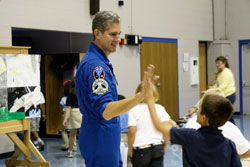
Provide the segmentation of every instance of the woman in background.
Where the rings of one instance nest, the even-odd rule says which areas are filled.
[[[215,61],[217,70],[214,75],[212,81],[208,84],[209,88],[213,87],[216,88],[220,88],[223,92],[228,100],[230,100],[232,104],[234,104],[236,97],[235,93],[236,91],[235,82],[234,77],[232,72],[229,68],[229,64],[227,59],[225,57],[221,56],[218,56]],[[235,124],[235,123],[232,116],[230,120],[230,121]]]

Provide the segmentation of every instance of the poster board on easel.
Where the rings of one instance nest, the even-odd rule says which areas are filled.
[[[41,113],[40,104],[45,103],[44,97],[40,90],[40,65],[41,55],[10,54],[0,54],[0,92],[2,97],[0,103],[0,108],[8,108],[9,112],[25,112],[25,116],[36,117],[40,117]]]
[[[0,46],[0,54],[28,54],[28,50],[32,47],[23,47],[7,46]],[[0,147],[0,154],[6,153],[14,151],[14,145],[10,139],[4,134],[1,134],[0,137],[0,141],[2,141],[3,142]]]

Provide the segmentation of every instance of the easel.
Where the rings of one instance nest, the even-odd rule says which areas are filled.
[[[15,152],[10,159],[5,160],[6,167],[26,166],[37,167],[47,167],[51,166],[50,162],[46,161],[31,141],[30,138],[30,120],[28,119],[24,119],[22,120],[13,120],[0,122],[0,134],[6,134],[15,144],[18,147]],[[30,47],[20,47],[10,46],[12,47],[4,46],[0,46],[0,53],[3,54],[28,54],[28,49],[30,49]],[[18,137],[15,132],[19,132],[20,131],[24,131],[24,141],[21,141]],[[17,159],[22,152],[24,155],[24,160],[17,160]],[[37,161],[35,161],[31,160],[31,154],[32,152],[37,159]]]
[[[18,147],[15,152],[10,159],[5,160],[6,167],[26,166],[39,167],[47,167],[51,166],[50,162],[47,162],[44,158],[36,148],[30,139],[30,120],[28,119],[25,119],[21,120],[13,120],[0,122],[0,134],[6,134],[17,146]],[[21,141],[18,137],[15,132],[19,132],[20,131],[24,131],[24,141]],[[17,160],[17,159],[22,152],[25,156],[24,160]],[[31,158],[31,151],[37,159],[39,161],[32,161]]]

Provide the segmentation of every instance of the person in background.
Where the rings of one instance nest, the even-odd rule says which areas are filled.
[[[40,90],[40,86],[38,87],[36,87],[34,91],[31,93],[33,93],[33,97],[32,97],[36,104],[39,104],[36,106],[31,106],[31,108],[27,111],[30,118],[30,129],[32,136],[33,134],[34,139],[33,143],[39,151],[43,151],[45,145],[43,141],[40,137],[39,134],[40,124],[40,120],[45,121],[46,117],[45,112],[45,99],[43,94]]]
[[[68,152],[65,157],[72,158],[74,157],[73,152],[73,147],[76,139],[77,129],[79,129],[81,127],[82,115],[79,110],[78,105],[75,89],[75,81],[73,78],[71,82],[69,82],[70,86],[68,96],[67,94],[66,107],[66,112],[64,117],[63,124],[66,128],[70,130],[69,144],[68,148]]]
[[[70,83],[71,80],[67,80],[63,82],[64,95],[61,99],[60,103],[62,107],[62,120],[63,122],[64,118],[66,110],[66,104],[67,96],[69,93],[70,85],[69,87]],[[61,147],[62,150],[64,151],[68,150],[69,142],[68,134],[67,131],[68,131],[66,127],[65,127],[62,122],[62,127],[61,132],[63,143]],[[77,149],[76,142],[75,142],[73,147],[73,151],[76,151]]]
[[[128,113],[125,113],[119,116],[120,118],[120,126],[121,138],[121,142],[123,142],[127,143],[127,139],[128,135],[127,137],[128,129]],[[125,96],[118,94],[118,100],[122,100],[125,99]]]
[[[69,92],[69,84],[70,80],[67,80],[63,82],[63,90],[64,96],[61,98],[60,103],[62,107],[62,113],[63,111],[62,117],[62,121],[64,120],[64,117],[66,109],[66,102],[67,96]],[[67,130],[65,126],[62,124],[64,123],[62,123],[61,136],[62,134],[63,143],[61,147],[62,150],[68,150],[68,144],[69,142]]]
[[[225,57],[221,56],[218,56],[215,61],[217,70],[214,75],[208,86],[209,86],[209,88],[213,87],[214,88],[220,88],[223,92],[225,95],[227,99],[229,99],[232,104],[234,104],[236,97],[236,93],[235,95],[236,89],[234,77],[232,72],[229,68],[229,64],[227,59]],[[233,117],[231,117],[230,120],[234,125],[235,123]]]
[[[163,167],[164,152],[167,146],[168,142],[166,142],[162,134],[156,130],[152,122],[148,109],[147,104],[143,102],[137,105],[129,111],[129,133],[128,131],[129,154],[132,158],[131,159],[133,167]],[[159,104],[155,104],[157,115],[162,123],[164,123],[171,120],[170,117],[163,106]],[[159,95],[156,87],[153,87],[153,92],[154,100],[156,103],[159,99]],[[144,83],[140,83],[137,87],[136,92],[137,93],[141,91]]]
[[[125,113],[119,116],[120,118],[120,125],[121,139],[121,143],[120,148],[121,156],[123,164],[123,167],[127,167],[128,161],[128,113]],[[126,97],[120,94],[118,94],[118,100],[122,100]]]
[[[192,115],[195,115],[199,108],[199,106],[204,96],[211,94],[214,94],[219,95],[225,97],[225,95],[221,89],[219,88],[214,88],[212,87],[207,90],[202,92],[202,96],[195,105],[191,107],[188,109],[188,113],[186,117],[186,119],[188,119],[192,117],[194,116]]]
[[[30,130],[35,140],[33,141],[35,142],[33,142],[36,147],[39,151],[43,151],[44,149],[45,144],[44,143],[42,139],[41,139],[39,135],[40,123],[41,118],[42,118],[42,121],[45,121],[46,117],[45,112],[45,104],[44,106],[45,101],[44,97],[42,94],[43,100],[43,104],[40,104],[40,108],[39,106],[36,110],[41,113],[41,117],[35,117],[31,117],[30,120]]]

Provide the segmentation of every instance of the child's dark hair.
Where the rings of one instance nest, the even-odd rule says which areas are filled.
[[[203,114],[207,116],[209,122],[209,126],[213,128],[217,128],[223,125],[231,118],[233,111],[233,107],[230,101],[224,97],[217,95],[209,95],[205,96],[202,102],[201,110],[201,114]]]
[[[224,63],[226,68],[230,68],[229,65],[228,61],[224,56],[220,56],[216,58],[215,62],[220,61]]]

